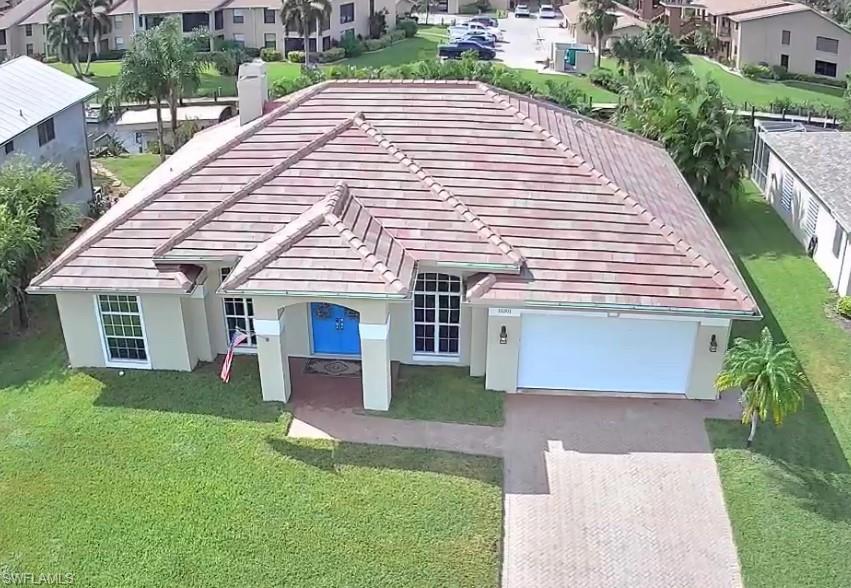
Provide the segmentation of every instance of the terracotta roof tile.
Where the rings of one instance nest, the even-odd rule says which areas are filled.
[[[114,290],[185,290],[186,286],[153,263],[222,260],[237,264],[222,290],[256,294],[285,292],[407,296],[418,266],[462,268],[469,273],[467,296],[493,304],[508,303],[631,306],[752,314],[759,312],[720,239],[669,156],[658,145],[556,107],[472,82],[327,81],[325,82],[299,94],[246,129],[226,123],[206,132],[218,147],[193,142],[194,160],[181,149],[169,162],[184,162],[176,173],[156,176],[98,223],[34,282],[34,291],[83,288]]]

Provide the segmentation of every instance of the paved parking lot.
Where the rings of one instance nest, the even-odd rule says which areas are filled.
[[[499,21],[500,27],[504,32],[504,42],[498,45],[497,58],[510,67],[538,70],[548,55],[550,43],[556,39],[568,41],[568,33],[559,27],[559,19],[516,18],[510,13],[508,18]]]

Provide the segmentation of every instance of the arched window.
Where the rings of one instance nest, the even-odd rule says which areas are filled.
[[[422,273],[417,276],[414,294],[414,353],[455,355],[459,354],[460,318],[460,307],[462,292],[461,279],[456,276],[438,273]]]

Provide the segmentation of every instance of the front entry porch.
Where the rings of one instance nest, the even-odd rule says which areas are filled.
[[[293,297],[263,297],[254,298],[254,323],[263,399],[288,402],[293,394],[299,394],[298,402],[309,402],[307,396],[313,396],[314,401],[360,407],[370,410],[385,411],[389,409],[392,391],[392,365],[389,346],[389,302],[384,300],[332,299]],[[316,373],[305,373],[306,356],[317,358],[337,358],[360,363],[360,377],[338,377]]]
[[[363,408],[363,388],[360,361],[356,359],[331,360],[302,357],[290,357],[288,361],[291,384],[291,395],[289,402],[294,408],[303,407],[342,410],[357,410]],[[316,369],[311,362],[336,362],[349,364],[340,368],[341,375],[332,375],[336,370],[332,369],[323,373],[321,369]],[[395,386],[398,376],[399,366],[398,362],[391,362],[391,388]],[[356,366],[356,371],[348,369]]]

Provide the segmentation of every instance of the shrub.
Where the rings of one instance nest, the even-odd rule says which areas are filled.
[[[260,57],[261,50],[258,48],[248,47],[244,47],[243,50],[244,53],[248,59],[255,59]]]
[[[228,51],[215,51],[208,54],[208,59],[222,76],[234,76],[238,73],[239,62],[236,55],[232,52]]]
[[[409,18],[400,20],[397,24],[397,30],[401,30],[405,32],[405,37],[410,38],[415,36],[418,30],[418,23],[414,20]]]
[[[340,42],[340,47],[343,48],[346,57],[356,57],[362,54],[365,49],[364,43],[352,35],[345,35]]]
[[[376,51],[387,47],[389,43],[389,38],[385,37],[383,37],[376,39],[367,39],[364,43],[365,47],[367,51]]]
[[[275,62],[283,60],[283,56],[281,52],[275,49],[271,48],[263,48],[260,53],[260,58],[265,62]]]
[[[333,48],[320,52],[317,57],[320,63],[328,63],[338,61],[342,59],[346,56],[344,48]]]
[[[476,3],[471,3],[460,6],[458,10],[459,14],[466,15],[476,15],[480,12],[478,7]]]
[[[305,51],[298,51],[294,50],[287,53],[287,60],[292,63],[305,63]]]
[[[770,77],[775,80],[782,80],[786,78],[787,74],[787,69],[780,65],[772,65],[770,68]]]
[[[587,104],[587,97],[585,93],[567,81],[546,80],[546,92],[545,97],[551,101],[563,107],[578,110],[584,109]]]
[[[377,39],[383,36],[387,31],[387,27],[386,16],[388,12],[386,9],[375,12],[369,16],[369,36],[373,39]]]
[[[772,77],[771,71],[766,65],[744,64],[740,70],[743,76],[750,79],[768,79]]]
[[[126,50],[122,49],[115,49],[113,50],[104,50],[100,51],[97,55],[93,56],[93,61],[110,61],[121,60],[126,52]]]
[[[844,296],[839,298],[836,304],[836,309],[838,313],[842,316],[846,318],[851,319],[851,296]]]
[[[407,36],[407,32],[401,29],[397,29],[390,32],[388,36],[389,36],[391,43],[395,43],[405,39]]]
[[[622,84],[618,77],[615,73],[607,69],[598,67],[591,70],[588,75],[588,79],[593,84],[601,87],[611,92],[616,94],[620,92],[622,88]]]

